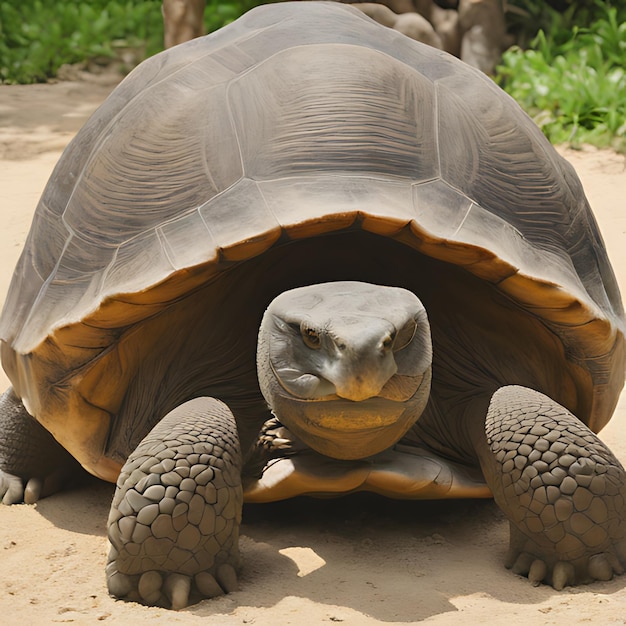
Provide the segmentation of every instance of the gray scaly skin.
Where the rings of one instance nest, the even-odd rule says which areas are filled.
[[[535,584],[546,581],[559,591],[567,585],[612,579],[614,573],[622,575],[626,561],[626,475],[620,463],[595,434],[564,408],[543,394],[523,387],[510,386],[501,388],[493,395],[485,423],[486,438],[479,443],[478,451],[484,475],[497,503],[510,520],[510,546],[506,565],[518,574],[526,575]]]
[[[234,417],[223,403],[209,398],[197,398],[175,408],[147,435],[126,462],[119,477],[108,521],[108,533],[111,546],[107,568],[108,587],[112,595],[153,605],[170,606],[175,609],[185,607],[192,598],[214,597],[237,589],[238,540],[243,498],[241,483],[241,459]]]
[[[79,465],[75,460],[63,447],[59,445],[50,433],[31,417],[10,387],[0,398],[0,498],[3,504],[12,504],[21,502],[32,503],[58,490],[66,483],[75,478],[79,472]]]

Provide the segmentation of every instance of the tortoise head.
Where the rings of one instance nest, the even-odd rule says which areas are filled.
[[[356,282],[336,282],[312,285],[284,292],[272,301],[265,314],[260,328],[257,358],[259,381],[264,396],[276,417],[306,443],[320,453],[339,459],[359,459],[378,453],[397,442],[417,420],[425,407],[430,390],[432,351],[429,325],[425,309],[417,297],[408,290]]]

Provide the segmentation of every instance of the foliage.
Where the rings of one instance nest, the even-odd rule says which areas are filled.
[[[115,58],[121,48],[138,48],[141,59],[162,50],[163,32],[161,0],[91,0],[82,2],[75,0],[0,0],[0,82],[17,83],[28,83],[44,81],[55,75],[61,65],[102,57]],[[232,21],[257,3],[250,0],[234,0],[227,2],[207,0],[204,21],[209,33]]]
[[[232,0],[229,2],[224,2],[220,0],[207,0],[205,11],[204,21],[207,32],[212,32],[233,21],[252,8],[263,3],[262,0]]]
[[[574,145],[586,142],[601,146],[610,146],[626,152],[626,10],[613,7],[608,3],[597,3],[593,9],[570,6],[564,13],[551,12],[549,30],[540,29],[525,51],[516,46],[504,53],[502,63],[498,70],[498,82],[519,102],[554,143],[570,142]]]
[[[156,52],[161,44],[163,29],[159,2],[155,0],[127,1],[92,0],[85,2],[66,0],[51,2],[44,0],[14,0],[0,2],[0,79],[4,82],[29,83],[43,81],[54,75],[62,64],[73,63],[96,57],[115,57],[119,47],[141,47],[144,51],[144,56]]]
[[[523,47],[527,47],[530,40],[541,30],[562,39],[569,39],[571,35],[571,28],[580,25],[588,24],[604,17],[603,10],[606,4],[611,5],[610,1],[606,3],[599,0],[506,0],[507,31],[514,35],[516,43]]]

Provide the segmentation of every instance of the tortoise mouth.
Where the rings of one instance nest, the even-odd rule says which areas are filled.
[[[420,417],[428,398],[430,387],[431,373],[430,368],[425,373],[411,400],[400,402],[378,396],[361,401],[353,401],[337,397],[320,401],[304,400],[279,394],[274,397],[274,411],[281,422],[308,446],[323,455],[342,460],[351,460],[362,459],[379,453],[389,448],[399,441]]]
[[[402,403],[379,397],[372,398],[358,402],[341,398],[337,396],[333,396],[314,401],[294,399],[292,403],[302,406],[295,409],[298,413],[306,416],[306,422],[312,429],[341,433],[360,432],[394,426],[407,407]]]
[[[314,402],[282,398],[289,406],[289,410],[281,412],[281,419],[287,428],[314,450],[329,457],[345,460],[362,459],[378,453],[390,447],[398,441],[416,421],[421,411],[414,411],[410,405],[378,397],[358,402],[342,399]]]

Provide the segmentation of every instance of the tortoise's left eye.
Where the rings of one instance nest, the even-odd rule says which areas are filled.
[[[385,351],[389,350],[393,348],[396,335],[395,333],[388,333],[390,334],[386,335],[382,341],[382,346]]]
[[[303,324],[300,329],[302,338],[306,346],[312,349],[319,349],[321,344],[319,335],[317,331]]]

